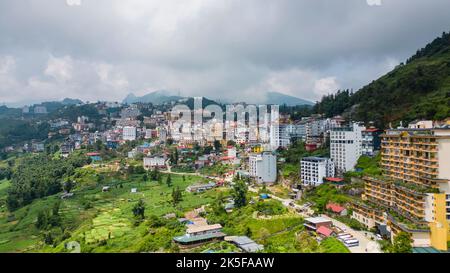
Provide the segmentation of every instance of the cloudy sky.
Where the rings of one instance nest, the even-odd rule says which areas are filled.
[[[130,92],[140,95],[162,89],[187,95],[200,95],[215,98],[243,100],[263,96],[266,91],[276,91],[314,101],[341,88],[358,89],[390,70],[444,31],[450,31],[450,1],[444,0],[202,0],[1,0],[0,5],[0,103],[15,105],[44,100],[58,100],[66,97],[79,98],[83,100],[121,100]]]

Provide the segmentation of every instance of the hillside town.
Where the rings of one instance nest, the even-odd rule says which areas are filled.
[[[205,119],[205,109],[199,121],[181,121],[179,113],[173,110],[175,105],[186,102],[182,100],[156,106],[150,104],[82,103],[71,107],[91,107],[96,114],[77,116],[75,122],[65,118],[49,119],[41,108],[40,119],[48,123],[49,132],[46,141],[33,140],[4,147],[3,152],[8,161],[31,154],[47,154],[59,160],[70,159],[74,155],[86,156],[89,163],[84,168],[94,171],[99,190],[105,194],[120,186],[133,174],[143,174],[143,181],[153,180],[161,182],[164,176],[176,206],[187,193],[195,200],[199,194],[221,191],[219,199],[204,203],[195,201],[201,205],[156,215],[146,208],[142,198],[134,199],[148,213],[167,221],[174,219],[186,229],[184,234],[173,235],[171,245],[180,251],[195,251],[211,244],[226,243],[230,251],[256,252],[269,251],[265,237],[275,235],[270,233],[252,238],[251,228],[247,227],[245,233],[233,231],[223,226],[228,220],[217,220],[214,210],[223,210],[225,217],[233,217],[231,212],[249,205],[259,207],[251,217],[265,219],[291,217],[300,221],[300,226],[287,226],[285,230],[295,228],[295,237],[305,236],[320,243],[332,239],[335,244],[340,244],[343,250],[357,253],[384,252],[401,236],[408,238],[407,242],[414,251],[447,251],[450,233],[449,225],[450,217],[450,118],[442,121],[419,120],[395,127],[379,128],[340,116],[329,118],[317,115],[292,119],[289,113],[278,112],[278,107],[260,108],[258,126],[249,126],[250,120],[227,120],[223,122],[221,118]],[[81,177],[79,172],[70,187],[65,188],[60,200],[68,202],[76,197]],[[121,184],[104,178],[113,172],[128,173]],[[172,177],[195,179],[182,188],[172,186]],[[142,183],[132,185],[130,191],[135,196],[144,190]],[[243,108],[236,104],[234,108],[238,115]],[[92,239],[92,243],[86,238],[88,244],[108,241]],[[22,114],[24,118],[29,118],[29,107]],[[135,217],[146,218],[145,214],[135,213]],[[14,203],[6,203],[7,207],[15,207]],[[207,247],[206,251],[217,251]],[[194,115],[196,110],[188,111]]]

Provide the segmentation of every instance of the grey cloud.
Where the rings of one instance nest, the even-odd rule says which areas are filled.
[[[448,12],[450,4],[449,0],[383,0],[381,6],[368,6],[365,0],[245,0],[187,0],[183,1],[171,0],[161,1],[151,0],[82,0],[80,5],[68,6],[65,0],[6,0],[0,2],[0,66],[7,57],[15,62],[14,70],[0,75],[0,102],[16,103],[27,100],[59,99],[70,96],[88,100],[101,99],[120,100],[129,92],[141,94],[159,89],[176,89],[187,95],[202,95],[214,98],[246,98],[261,96],[267,91],[278,91],[316,101],[324,94],[338,88],[350,88],[357,89],[385,73],[444,31],[449,31],[450,19]],[[62,60],[71,63],[70,69],[61,74],[58,67],[48,68],[51,60]]]

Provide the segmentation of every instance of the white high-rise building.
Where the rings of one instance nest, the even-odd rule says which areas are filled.
[[[302,184],[306,186],[317,186],[322,184],[324,178],[329,177],[334,177],[335,173],[335,167],[334,163],[331,159],[327,158],[315,157],[306,157],[301,159],[301,169],[300,171]]]
[[[255,178],[258,183],[275,183],[277,179],[277,159],[276,155],[270,152],[264,152],[260,154],[254,154],[249,157],[249,173],[251,177]]]
[[[127,126],[123,128],[123,140],[128,141],[132,141],[136,140],[137,132],[137,131],[136,127],[131,126]]]
[[[330,133],[330,150],[331,158],[335,165],[337,172],[342,174],[348,171],[352,171],[357,163],[358,159],[362,154],[362,131],[366,129],[364,126],[361,126],[357,123],[353,123],[351,127],[347,127],[337,128],[332,129]]]

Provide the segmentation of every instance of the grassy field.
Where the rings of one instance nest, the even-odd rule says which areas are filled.
[[[175,219],[165,221],[162,216],[174,212],[179,218],[186,212],[204,205],[212,204],[218,196],[229,196],[229,189],[219,188],[199,194],[185,192],[186,186],[207,181],[200,177],[172,175],[172,188],[166,185],[167,175],[163,175],[162,183],[151,181],[143,182],[143,175],[119,175],[115,173],[100,173],[100,180],[98,170],[88,168],[78,169],[72,178],[77,184],[72,198],[61,201],[58,195],[36,200],[31,204],[11,213],[7,211],[4,205],[0,208],[0,252],[68,252],[64,244],[74,241],[80,243],[82,252],[93,252],[97,253],[108,252],[119,253],[136,252],[182,252],[172,241],[172,237],[184,234],[186,228]],[[340,242],[326,241],[314,248],[299,242],[298,235],[304,231],[303,219],[299,216],[277,208],[279,201],[271,200],[264,205],[257,202],[217,218],[210,211],[206,216],[211,223],[221,223],[224,227],[223,231],[228,235],[247,235],[257,242],[266,246],[265,252],[297,253],[306,252],[346,252],[347,250]],[[50,211],[56,202],[60,202],[60,213],[64,229],[58,232],[65,235],[54,246],[43,244],[43,232],[34,227],[40,211]],[[238,252],[238,249],[227,243],[222,242],[209,244],[190,250],[194,252]],[[140,199],[146,204],[145,221],[137,225],[131,209]],[[172,190],[178,187],[183,191],[183,199],[176,207],[172,203]],[[0,200],[6,197],[9,181],[1,181],[0,186]],[[258,209],[266,211],[272,206],[275,213],[264,216],[258,213]],[[317,244],[312,233],[305,238],[313,245]],[[109,192],[101,192],[104,186],[110,186]],[[249,198],[257,198],[256,194],[249,192]],[[130,192],[136,187],[137,193]]]

